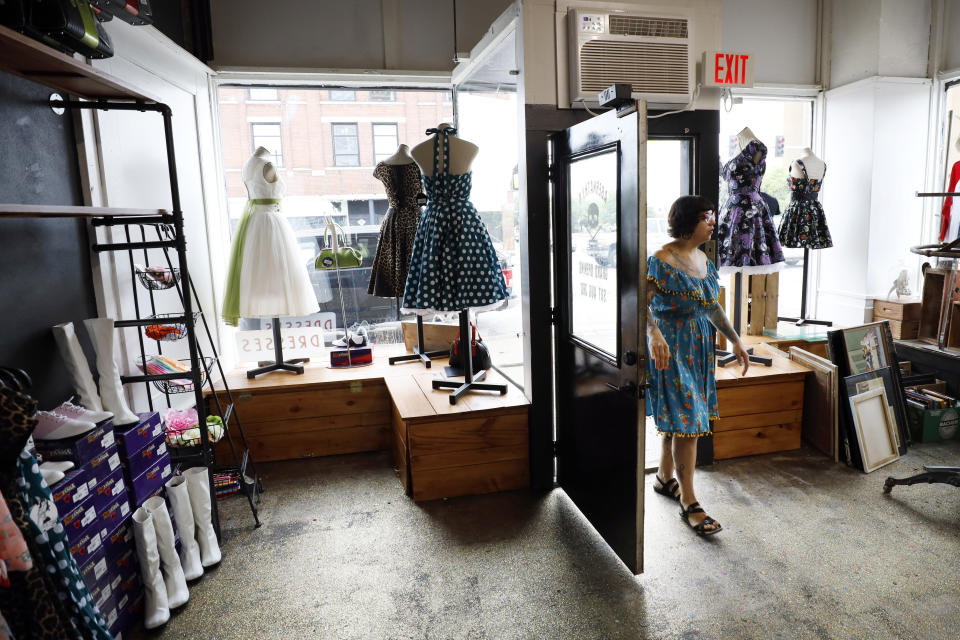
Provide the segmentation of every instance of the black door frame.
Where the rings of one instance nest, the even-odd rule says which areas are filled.
[[[531,402],[529,418],[531,488],[537,491],[548,491],[554,488],[555,465],[554,422],[555,401],[552,378],[554,369],[551,241],[552,237],[548,137],[591,117],[586,111],[578,109],[560,110],[554,105],[526,104],[523,111],[525,137],[522,161],[526,168],[525,185],[525,207],[521,209],[520,232],[522,271],[523,336],[526,358],[525,367],[526,393]],[[695,110],[648,120],[648,137],[687,137],[693,139],[694,191],[716,203],[719,195],[719,110]],[[712,445],[709,438],[701,438],[711,451],[708,457],[712,458]]]

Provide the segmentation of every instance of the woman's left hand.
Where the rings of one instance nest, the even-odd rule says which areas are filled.
[[[747,373],[749,366],[749,356],[744,347],[742,342],[738,341],[733,347],[733,352],[742,368],[742,376]]]

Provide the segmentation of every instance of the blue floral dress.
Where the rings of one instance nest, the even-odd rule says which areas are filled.
[[[784,256],[770,210],[760,194],[760,188],[765,171],[767,149],[761,141],[753,140],[736,156],[726,163],[720,173],[726,185],[728,196],[719,212],[717,224],[717,260],[721,274],[741,272],[748,274],[765,274],[779,271],[783,267]],[[754,157],[759,154],[760,160],[754,164]]]
[[[710,433],[710,420],[718,416],[715,380],[715,369],[713,329],[706,312],[717,301],[719,294],[718,273],[712,262],[708,260],[708,274],[702,278],[696,278],[654,256],[647,258],[647,281],[657,289],[650,306],[670,351],[669,365],[665,370],[657,371],[652,355],[648,360],[648,378],[651,386],[647,396],[646,414],[654,416],[658,432],[669,435],[696,437]]]
[[[433,177],[423,177],[428,199],[427,207],[417,227],[401,307],[402,312],[422,314],[439,311],[483,310],[498,306],[509,296],[497,256],[488,232],[470,199],[472,174],[449,174],[446,165],[443,171],[438,171],[438,142],[443,137],[444,158],[449,158],[449,140],[447,134],[456,130],[445,129],[438,132],[434,139],[434,154]]]

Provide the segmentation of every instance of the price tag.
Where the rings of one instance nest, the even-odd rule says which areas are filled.
[[[107,562],[106,557],[97,562],[94,567],[94,571],[95,579],[98,580],[106,573],[107,569]]]
[[[79,486],[74,493],[71,500],[72,504],[77,504],[85,498],[89,494],[89,490],[87,484],[84,484]]]
[[[115,433],[111,430],[105,434],[101,441],[101,446],[103,449],[107,449],[115,443]]]
[[[81,521],[81,528],[85,528],[87,526],[96,519],[96,512],[94,508],[90,507],[85,513]],[[91,546],[92,548],[92,541]]]
[[[99,532],[92,537],[87,547],[87,553],[90,554],[94,553],[101,545],[101,533]]]
[[[129,514],[130,510],[130,506],[127,502],[123,502],[120,507],[120,510],[123,517],[125,517]]]
[[[109,459],[108,461],[111,471],[115,470],[116,468],[120,466],[120,459],[118,453],[114,453]]]

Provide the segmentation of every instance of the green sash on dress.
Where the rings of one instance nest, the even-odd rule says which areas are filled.
[[[264,198],[262,199],[251,199],[247,201],[241,218],[234,234],[227,276],[222,313],[222,317],[228,325],[237,326],[239,319],[239,291],[242,261],[248,224],[254,210],[254,205],[263,205],[280,204],[282,199]]]

